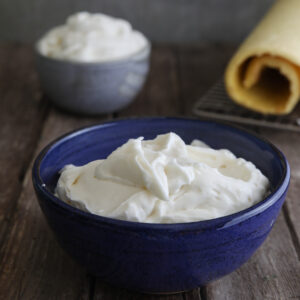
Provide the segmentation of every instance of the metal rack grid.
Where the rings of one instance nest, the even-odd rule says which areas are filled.
[[[299,109],[291,114],[283,116],[269,115],[265,115],[254,112],[239,106],[229,99],[226,92],[223,80],[218,82],[203,96],[196,102],[193,109],[193,113],[198,116],[207,118],[211,118],[243,124],[252,125],[284,130],[295,131],[300,132],[300,109]]]

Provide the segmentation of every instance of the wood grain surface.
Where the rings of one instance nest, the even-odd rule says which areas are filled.
[[[38,87],[38,80],[33,65],[33,60],[32,49],[28,47],[9,44],[4,44],[0,49],[0,149],[1,149],[0,162],[0,249],[2,248],[11,223],[10,219],[15,209],[16,204],[21,191],[23,179],[31,158],[31,156],[40,134],[46,112],[44,103],[40,103],[40,93]],[[2,258],[2,251],[0,251],[0,262]]]
[[[235,272],[204,287],[183,293],[172,295],[145,295],[109,286],[88,274],[74,262],[61,250],[47,225],[35,198],[31,181],[31,168],[33,159],[43,146],[65,132],[87,125],[118,117],[154,115],[190,115],[193,103],[202,94],[219,78],[234,47],[221,45],[189,47],[154,46],[149,77],[143,90],[133,104],[119,113],[92,118],[74,116],[56,109],[41,95],[34,67],[32,49],[27,46],[3,43],[0,47],[0,145],[1,149],[0,166],[0,299],[123,299],[194,300],[235,299],[300,299],[300,203],[298,199],[300,190],[300,134],[261,129],[260,133],[270,139],[286,154],[292,168],[292,179],[286,203],[269,237],[250,260]]]

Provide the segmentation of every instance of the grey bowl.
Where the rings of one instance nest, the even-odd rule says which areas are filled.
[[[93,115],[117,111],[125,107],[134,100],[136,96],[142,88],[149,70],[149,60],[151,49],[150,42],[146,47],[134,54],[118,60],[103,62],[95,62],[89,63],[68,61],[50,58],[40,54],[36,45],[35,49],[36,55],[36,65],[42,88],[45,93],[53,103],[62,108],[69,111],[82,114]]]

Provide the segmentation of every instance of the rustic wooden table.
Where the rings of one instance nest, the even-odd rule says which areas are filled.
[[[164,46],[154,46],[151,64],[151,71],[145,87],[139,97],[131,106],[119,113],[94,118],[78,117],[58,111],[42,96],[34,66],[32,47],[16,44],[1,44],[0,49],[0,247],[0,299],[174,299],[244,299],[300,299],[300,201],[297,197],[300,193],[300,134],[273,130],[259,129],[258,131],[276,144],[287,156],[292,168],[292,178],[287,200],[277,221],[270,235],[264,244],[248,262],[235,272],[206,286],[185,293],[165,296],[144,295],[111,287],[105,284],[88,274],[65,254],[58,245],[48,227],[35,198],[31,180],[32,161],[43,146],[58,136],[73,129],[117,117],[149,115],[191,115],[191,108],[195,100],[219,78],[233,50],[232,46],[213,45],[184,48]]]

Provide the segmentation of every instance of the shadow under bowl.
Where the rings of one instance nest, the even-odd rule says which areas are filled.
[[[42,88],[45,93],[54,104],[66,110],[80,114],[89,115],[95,115],[114,112],[122,109],[132,102],[143,87],[146,78],[149,70],[149,59],[151,51],[151,47],[149,42],[146,47],[134,54],[118,60],[103,62],[80,62],[68,61],[50,58],[40,54],[36,47],[36,66]]]
[[[290,177],[290,170],[286,159],[278,149],[268,142],[246,131],[220,123],[182,118],[144,118],[113,121],[75,131],[58,139],[46,147],[38,156],[33,167],[33,184],[42,210],[59,243],[72,257],[89,271],[104,281],[119,287],[150,293],[172,293],[192,289],[228,274],[246,262],[267,237],[277,217],[286,195]],[[271,193],[263,200],[250,208],[231,215],[211,220],[188,223],[168,224],[158,224],[140,223],[118,220],[94,215],[77,209],[63,202],[53,195],[61,168],[67,164],[83,165],[93,160],[106,158],[110,153],[129,139],[143,136],[147,139],[153,139],[159,134],[171,132],[177,133],[188,145],[194,139],[200,139],[215,149],[227,148],[236,155],[252,162],[269,178],[271,185]]]

